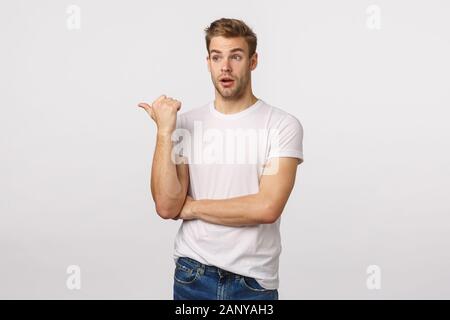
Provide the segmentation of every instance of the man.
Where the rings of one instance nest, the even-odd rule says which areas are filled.
[[[278,273],[279,257],[281,251],[280,228],[280,217],[294,185],[297,167],[303,160],[302,146],[303,130],[301,123],[292,115],[257,98],[252,92],[251,73],[257,66],[258,58],[256,51],[257,38],[253,31],[241,20],[223,18],[215,21],[206,30],[207,64],[215,90],[215,100],[205,105],[177,115],[181,105],[179,101],[162,95],[150,105],[143,103],[138,105],[146,110],[157,125],[157,140],[151,174],[151,189],[157,213],[164,219],[181,219],[182,223],[176,236],[174,250],[175,269],[174,278],[174,299],[277,300],[279,281]]]

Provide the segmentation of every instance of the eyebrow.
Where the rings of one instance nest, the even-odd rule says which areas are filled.
[[[240,52],[245,53],[245,51],[241,48],[235,48],[229,51],[232,52]],[[222,53],[221,51],[216,49],[212,49],[211,51],[210,49],[210,53]]]

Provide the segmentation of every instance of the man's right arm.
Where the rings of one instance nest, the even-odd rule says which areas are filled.
[[[177,216],[180,212],[183,206],[187,193],[189,182],[188,164],[184,163],[176,164],[171,159],[172,145],[171,134],[165,133],[158,133],[152,166],[151,177],[151,190],[156,210],[159,216],[165,219],[171,219]]]
[[[181,107],[181,102],[171,98],[162,95],[150,105],[146,103],[140,103],[139,107],[143,108],[157,124],[157,140],[152,165],[150,182],[151,186],[151,191],[155,205],[156,210],[159,216],[165,219],[175,218],[180,213],[186,198],[189,181],[188,168],[187,162],[185,158],[175,159],[177,163],[172,160],[172,148],[173,144],[171,136],[175,129],[177,118],[177,113]],[[177,160],[185,160],[181,163]]]

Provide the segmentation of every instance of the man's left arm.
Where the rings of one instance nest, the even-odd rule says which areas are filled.
[[[187,198],[181,214],[174,219],[200,219],[211,223],[230,226],[238,226],[274,223],[281,215],[293,188],[295,182],[297,167],[299,163],[299,159],[291,157],[282,157],[278,158],[271,158],[271,162],[278,161],[276,172],[268,175],[262,174],[260,181],[259,193],[225,199],[215,200],[208,199],[200,200],[194,200],[190,197]]]

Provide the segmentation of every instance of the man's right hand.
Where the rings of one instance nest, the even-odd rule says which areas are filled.
[[[162,95],[157,99],[150,105],[146,103],[139,103],[138,106],[144,109],[156,123],[158,129],[158,133],[167,134],[171,134],[175,130],[176,124],[177,113],[181,106],[181,102],[165,95]]]

